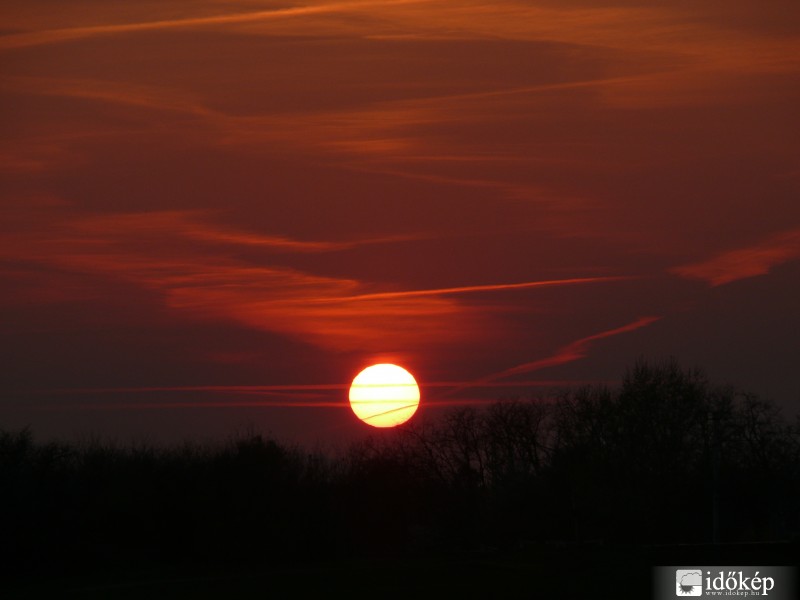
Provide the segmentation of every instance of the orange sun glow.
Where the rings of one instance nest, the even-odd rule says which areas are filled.
[[[361,371],[352,382],[349,392],[350,406],[358,418],[371,426],[384,428],[397,426],[409,420],[419,407],[420,393],[416,380],[407,370],[392,364],[375,364]]]

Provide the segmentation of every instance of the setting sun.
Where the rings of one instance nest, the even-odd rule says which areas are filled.
[[[375,427],[393,427],[408,421],[414,414],[419,406],[420,392],[415,379],[407,370],[392,364],[375,364],[361,371],[352,382],[349,393],[349,399],[351,407],[356,416],[364,422]]]

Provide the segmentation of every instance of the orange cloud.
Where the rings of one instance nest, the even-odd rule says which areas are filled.
[[[83,78],[7,76],[0,80],[0,89],[21,93],[77,98],[158,110],[174,111],[201,116],[213,117],[213,111],[204,106],[195,98],[185,92],[167,89],[157,86]]]
[[[283,253],[319,253],[340,251],[368,245],[395,243],[419,239],[424,237],[419,235],[397,235],[342,241],[297,240],[285,236],[267,235],[234,229],[212,224],[208,220],[213,216],[209,211],[195,210],[177,210],[139,213],[122,213],[110,215],[85,217],[72,221],[71,225],[75,230],[91,235],[99,236],[108,235],[120,242],[126,239],[135,241],[144,235],[162,235],[186,240],[237,246],[253,246]]]
[[[362,9],[375,4],[386,5],[417,3],[426,0],[383,0],[379,2],[347,2],[319,3],[314,5],[267,10],[233,13],[129,23],[109,24],[81,27],[75,27],[11,34],[0,37],[0,49],[21,48],[110,35],[176,29],[236,25],[273,20]]]
[[[742,279],[766,274],[774,267],[787,262],[800,259],[800,229],[797,229],[774,235],[759,244],[752,246],[722,253],[705,261],[671,268],[671,272],[686,278],[704,280],[714,287]]]
[[[418,346],[423,336],[428,344],[452,343],[477,338],[492,330],[491,317],[484,309],[469,306],[452,297],[458,294],[550,286],[598,283],[616,278],[581,278],[421,290],[383,291],[366,281],[317,275],[285,266],[248,261],[220,255],[214,245],[220,243],[262,245],[283,253],[330,252],[380,240],[342,242],[299,241],[282,236],[267,236],[211,226],[202,211],[163,211],[159,212],[53,219],[45,224],[27,224],[28,229],[0,237],[0,258],[45,264],[63,271],[93,274],[121,280],[158,292],[168,307],[201,318],[233,320],[253,328],[293,336],[323,347],[338,349],[397,350]]]
[[[635,108],[695,104],[746,102],[755,95],[774,93],[768,85],[742,85],[742,79],[754,75],[795,72],[800,64],[800,41],[794,36],[773,36],[743,27],[724,27],[706,14],[707,8],[632,6],[591,7],[507,1],[488,3],[482,1],[402,0],[335,2],[313,0],[305,5],[247,12],[236,2],[223,9],[218,3],[193,5],[194,15],[168,15],[127,23],[129,9],[105,20],[124,21],[83,26],[67,26],[76,20],[72,15],[62,27],[0,36],[0,49],[140,32],[219,29],[248,36],[302,36],[312,39],[386,39],[405,40],[412,54],[415,42],[429,39],[531,41],[563,45],[565,53],[606,52],[602,76],[595,70],[570,73],[569,80],[545,81],[538,85],[514,85],[510,82],[454,81],[473,93],[447,93],[435,84],[408,79],[396,83],[398,90],[407,85],[405,99],[337,110],[320,107],[316,110],[238,115],[199,93],[114,81],[8,78],[4,84],[20,91],[85,98],[156,110],[180,111],[197,118],[190,123],[169,123],[186,135],[203,123],[210,143],[267,145],[278,141],[285,147],[310,147],[346,160],[403,162],[392,170],[401,175],[461,185],[503,188],[509,198],[555,196],[521,183],[513,184],[498,177],[427,172],[422,165],[409,163],[431,155],[465,156],[475,152],[468,140],[447,138],[436,131],[443,124],[480,125],[482,130],[499,114],[504,119],[528,120],[543,96],[555,93],[571,96],[587,93],[596,103]],[[24,153],[30,142],[13,141],[7,153],[6,168],[20,171],[41,168],[44,160],[35,149]],[[553,161],[559,158],[551,145],[544,149],[529,146],[507,158],[518,161],[520,155]],[[485,137],[474,141],[491,156],[503,155]],[[520,83],[531,82],[521,68]],[[578,160],[573,147],[568,157]],[[596,164],[597,152],[588,154]],[[161,122],[157,131],[169,129]]]

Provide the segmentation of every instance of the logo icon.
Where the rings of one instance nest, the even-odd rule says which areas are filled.
[[[701,596],[703,592],[702,581],[702,570],[676,570],[676,596],[682,597],[685,596]]]

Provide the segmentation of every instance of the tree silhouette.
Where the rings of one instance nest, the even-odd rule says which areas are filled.
[[[76,571],[178,565],[240,568],[244,565],[302,563],[334,557],[415,556],[505,551],[549,543],[633,544],[640,548],[665,543],[769,541],[790,539],[800,528],[800,425],[787,422],[773,403],[729,387],[712,385],[700,370],[682,368],[675,360],[652,364],[641,359],[626,372],[618,388],[597,385],[557,391],[543,398],[501,400],[483,408],[458,408],[430,422],[406,425],[360,441],[339,454],[310,453],[249,431],[218,444],[184,444],[171,447],[124,446],[91,438],[80,443],[37,443],[29,430],[0,433],[0,562],[17,577],[46,572],[52,576]]]

